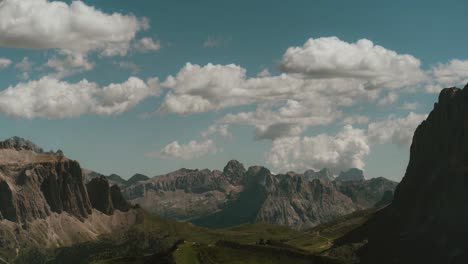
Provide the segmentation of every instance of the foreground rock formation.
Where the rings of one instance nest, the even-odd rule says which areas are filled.
[[[362,263],[468,263],[468,194],[467,190],[468,184],[468,84],[463,90],[455,88],[444,89],[440,94],[438,102],[426,120],[415,131],[411,148],[410,159],[405,176],[395,191],[393,202],[387,207],[380,211],[366,224],[348,235],[340,243],[354,243],[368,239],[368,243],[361,250],[360,255]]]
[[[371,207],[381,200],[385,191],[393,191],[397,183],[381,178],[366,180],[359,179],[355,181],[351,179],[341,182],[335,181],[329,170],[324,169],[319,172],[306,171],[305,175],[293,173],[274,175],[266,168],[259,166],[253,166],[247,169],[238,161],[232,160],[224,167],[223,171],[203,169],[199,170],[181,169],[166,175],[154,177],[149,180],[136,183],[122,189],[128,200],[164,217],[178,220],[191,221],[196,224],[209,227],[224,227],[261,221],[275,224],[286,225],[298,229],[308,228],[354,211]]]
[[[129,206],[120,200],[117,191],[108,190],[109,196],[118,206],[112,206],[110,211],[99,210],[91,203],[90,198],[79,163],[66,157],[60,152],[45,152],[31,142],[20,138],[14,137],[0,143],[0,248],[19,253],[24,248],[32,246],[51,247],[65,246],[75,242],[84,241],[97,238],[101,234],[110,232],[115,228],[121,228],[134,222],[134,216],[132,212],[124,213],[120,211],[114,214],[115,209],[128,212]],[[106,179],[102,184],[90,191],[95,194],[106,192],[105,186],[110,187]]]

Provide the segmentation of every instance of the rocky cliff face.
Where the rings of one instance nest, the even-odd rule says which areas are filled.
[[[468,200],[468,118],[468,85],[462,90],[453,87],[445,89],[440,93],[439,100],[426,120],[417,129],[414,135],[410,153],[410,159],[405,176],[395,192],[393,202],[374,216],[371,220],[362,227],[349,234],[343,241],[352,242],[368,238],[368,244],[361,251],[362,263],[468,263],[468,208],[466,204]]]
[[[78,162],[67,158],[60,152],[46,152],[31,142],[20,138],[15,137],[0,142],[0,235],[11,238],[4,241],[0,239],[0,248],[14,250],[33,245],[54,247],[71,243],[75,241],[82,241],[94,238],[100,233],[110,231],[110,226],[115,226],[117,222],[101,223],[94,227],[87,225],[94,221],[100,222],[103,218],[94,208],[89,198],[88,191],[85,185],[83,173]],[[105,192],[112,193],[107,182],[90,191],[95,194]],[[118,201],[118,195],[114,193],[111,197]],[[109,215],[113,212],[102,210]],[[76,226],[77,233],[72,229]],[[126,208],[119,203],[120,208]],[[71,233],[63,232],[68,229]],[[65,226],[68,222],[72,226]]]
[[[36,152],[28,146],[18,145],[10,145],[11,139],[0,143],[3,147],[0,151],[0,213],[3,218],[10,221],[20,223],[40,218],[44,218],[54,213],[60,213],[65,212],[80,219],[86,218],[91,212],[91,205],[86,192],[80,167],[76,161],[70,160],[61,155],[51,154],[46,154],[42,152]]]
[[[86,184],[88,194],[92,207],[96,209],[105,214],[109,215],[113,214],[115,209],[125,212],[130,209],[130,205],[124,198],[118,185],[112,185],[111,187],[109,181],[105,177],[101,176],[93,179]]]
[[[365,181],[333,182],[328,177],[333,178],[327,169],[317,173],[327,178],[313,180],[309,177],[291,172],[286,174],[274,175],[266,168],[259,166],[252,166],[247,170],[239,161],[229,161],[223,171],[197,170],[182,169],[162,176],[154,177],[147,181],[143,181],[123,189],[125,196],[133,203],[138,203],[144,208],[163,216],[180,220],[189,220],[199,225],[210,227],[225,227],[242,224],[262,221],[276,224],[287,225],[298,229],[310,227],[327,221],[331,219],[357,210],[371,207],[381,199],[385,191],[394,189],[397,184],[385,179]]]

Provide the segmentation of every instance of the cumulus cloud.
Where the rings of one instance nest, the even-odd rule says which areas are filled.
[[[118,66],[119,67],[123,69],[129,70],[133,73],[137,73],[140,69],[138,65],[132,62],[128,61],[115,61],[117,62],[113,62],[113,64]]]
[[[10,66],[12,62],[10,59],[4,58],[0,58],[0,70],[3,69],[4,69]]]
[[[139,19],[131,15],[125,15],[118,13],[107,14],[88,5],[81,1],[74,1],[69,4],[60,1],[34,0],[23,1],[15,0],[2,0],[0,4],[0,46],[39,49],[58,49],[71,52],[86,53],[90,51],[98,51],[104,56],[125,55],[129,48],[130,43],[134,38],[136,33],[140,30],[149,28],[147,19]]]
[[[141,39],[135,44],[136,51],[137,50],[143,52],[156,51],[160,49],[161,47],[161,45],[159,41],[155,41],[151,38],[150,37],[146,37]]]
[[[410,55],[402,55],[374,44],[368,40],[360,40],[355,43],[347,43],[334,37],[330,38],[309,39],[303,47],[290,47],[283,56],[282,68],[286,73],[274,76],[265,70],[255,77],[248,77],[245,69],[235,64],[221,65],[208,64],[204,66],[188,63],[175,75],[167,78],[163,86],[170,88],[158,111],[185,114],[208,112],[244,105],[255,105],[257,110],[226,115],[220,122],[227,123],[249,124],[254,126],[257,139],[273,139],[300,135],[308,126],[325,125],[343,117],[342,107],[354,105],[361,101],[375,101],[377,105],[393,104],[398,98],[397,89],[420,83],[427,80],[425,72],[420,69],[420,61]],[[385,97],[381,97],[382,91],[387,91]],[[366,122],[348,119],[345,123],[353,121]]]
[[[94,69],[94,63],[90,62],[85,54],[76,53],[74,54],[65,54],[58,57],[56,56],[49,58],[45,65],[50,68],[54,69],[55,73],[50,75],[56,78],[60,79],[78,72],[88,71]]]
[[[468,83],[468,60],[462,60],[454,59],[449,62],[445,64],[441,63],[431,68],[430,73],[432,77],[433,83],[428,84],[426,87],[426,92],[431,93],[439,93],[443,88],[456,86],[463,87]]]
[[[193,140],[186,144],[180,144],[177,140],[167,145],[162,149],[158,152],[149,153],[145,156],[156,158],[170,159],[171,158],[177,159],[190,160],[198,158],[210,154],[215,154],[218,150],[215,145],[213,141],[209,139],[203,140],[205,141],[199,142]]]
[[[369,153],[370,150],[364,130],[354,128],[347,124],[343,129],[334,136],[322,134],[310,137],[290,137],[280,138],[273,141],[272,146],[266,156],[266,161],[279,171],[303,171],[310,168],[314,169],[329,168],[335,173],[354,167],[359,168],[363,168],[365,164],[364,159]]]
[[[427,115],[421,114],[417,114],[410,112],[407,117],[398,118],[394,116],[389,116],[386,120],[375,122],[369,124],[367,134],[368,134],[369,142],[376,144],[385,144],[389,143],[396,144],[402,146],[410,146],[414,132],[417,127],[421,122],[427,118]]]
[[[278,127],[284,128],[282,133],[276,133],[277,136],[295,135],[297,131],[307,126],[329,124],[342,114],[338,107],[352,105],[359,100],[373,100],[378,96],[378,91],[367,91],[361,80],[327,79],[302,79],[286,74],[272,76],[247,78],[245,69],[236,65],[218,65],[208,64],[204,66],[188,63],[174,76],[169,76],[162,85],[170,89],[159,109],[160,112],[174,112],[184,114],[214,111],[236,106],[257,104],[257,110],[253,112],[245,112],[228,115],[221,120],[226,123],[243,123],[255,125],[258,139],[275,138],[271,128]]]
[[[425,74],[420,68],[421,64],[419,60],[412,56],[407,54],[399,54],[394,51],[386,49],[384,47],[376,45],[371,41],[366,39],[361,39],[354,43],[347,43],[335,37],[324,38],[310,39],[301,47],[290,47],[283,56],[281,66],[284,71],[290,73],[299,74],[311,78],[354,78],[363,80],[367,89],[373,89],[382,87],[393,88],[398,88],[418,83],[427,78]]]
[[[377,105],[381,106],[393,104],[398,98],[398,95],[396,93],[392,92],[390,92],[384,97],[378,100]]]
[[[223,138],[230,138],[233,136],[232,135],[229,131],[229,125],[227,124],[216,124],[208,127],[208,129],[202,132],[201,135],[205,138],[207,138],[211,136],[219,136]]]
[[[44,118],[57,119],[71,117],[76,117],[88,113],[95,113],[103,115],[118,114],[126,111],[138,104],[142,100],[150,96],[154,96],[158,94],[160,90],[157,79],[150,79],[147,83],[135,77],[131,77],[125,82],[117,84],[111,84],[101,88],[96,83],[88,82],[86,79],[76,83],[69,83],[50,77],[44,77],[38,80],[21,83],[0,91],[0,112],[14,117],[31,119],[39,117]]]

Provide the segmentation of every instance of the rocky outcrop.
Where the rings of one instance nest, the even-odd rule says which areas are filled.
[[[230,183],[234,185],[240,185],[245,184],[245,179],[244,175],[246,171],[246,170],[243,164],[236,160],[232,160],[227,163],[223,170],[223,174]]]
[[[352,168],[347,171],[341,172],[336,179],[336,181],[360,181],[365,180],[365,178],[362,170],[356,168]]]
[[[86,185],[87,190],[90,201],[93,208],[95,208],[101,212],[108,215],[112,214],[114,211],[113,203],[112,202],[109,182],[103,177],[95,178],[88,183]]]
[[[311,180],[319,179],[331,181],[335,180],[335,179],[333,175],[329,169],[325,168],[319,171],[309,170],[308,170],[304,172],[304,175],[306,179]]]
[[[468,263],[468,208],[466,204],[468,197],[467,189],[468,185],[468,84],[464,89],[450,88],[445,89],[440,93],[438,102],[427,118],[415,131],[410,152],[410,159],[405,176],[395,191],[393,202],[379,212],[362,227],[349,234],[341,241],[345,243],[368,239],[367,245],[362,249],[360,254],[362,263]]]
[[[52,213],[60,213],[65,212],[80,219],[86,218],[91,212],[91,206],[86,192],[80,167],[77,162],[58,155],[37,153],[30,150],[24,150],[18,151],[15,146],[10,146],[14,149],[0,149],[0,170],[0,212],[4,219],[19,223],[47,217]],[[2,143],[4,147],[7,144]]]
[[[96,185],[91,192],[95,194],[107,192],[111,198],[111,204],[119,204],[108,210],[103,210],[110,216],[105,216],[94,209],[95,200],[91,203],[86,186],[83,172],[78,162],[67,158],[61,151],[55,152],[45,152],[30,141],[15,137],[4,141],[0,142],[0,238],[0,245],[2,253],[7,251],[16,252],[30,246],[41,247],[56,247],[62,245],[69,245],[74,242],[95,239],[101,234],[110,232],[115,227],[124,228],[120,223],[125,223],[129,224],[134,221],[134,217],[130,218],[123,214],[119,216],[111,216],[112,210],[121,208],[128,211],[128,204],[123,203],[115,190],[109,190],[109,183]],[[106,218],[115,222],[107,222]]]
[[[114,213],[114,210],[119,210],[125,212],[130,209],[130,205],[122,195],[120,187],[117,185],[113,185],[111,186],[109,182],[104,176],[95,178],[86,184],[88,194],[92,207],[96,209],[105,214],[110,215]]]
[[[112,185],[110,188],[110,193],[112,204],[115,210],[118,210],[122,212],[126,212],[131,209],[131,205],[124,197],[119,186],[115,185]]]
[[[29,150],[38,153],[44,153],[43,149],[38,146],[32,142],[28,140],[18,137],[14,136],[16,137],[12,137],[0,142],[0,149],[4,149],[25,150]]]

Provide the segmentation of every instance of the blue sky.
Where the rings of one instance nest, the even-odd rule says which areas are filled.
[[[431,109],[441,87],[463,85],[468,79],[467,35],[463,34],[468,23],[467,1],[285,1],[113,1],[109,0],[74,2],[59,3],[43,0],[4,0],[0,5],[0,91],[0,137],[20,136],[30,139],[47,149],[62,149],[69,157],[79,160],[83,166],[106,174],[117,173],[126,177],[138,172],[153,176],[182,167],[199,168],[222,168],[229,159],[238,159],[247,165],[262,164],[278,172],[330,166],[335,172],[354,166],[363,168],[368,177],[384,176],[396,180],[402,178],[408,159],[409,143],[413,130]],[[64,93],[73,103],[68,106],[61,98]],[[93,23],[99,24],[98,35],[93,29]],[[169,75],[175,76],[172,83],[165,81]],[[294,52],[286,53],[290,47],[297,47]],[[372,82],[373,89],[362,89]],[[321,45],[325,46],[326,53],[321,53]],[[19,5],[21,12],[12,13]],[[159,82],[149,82],[157,76]]]

